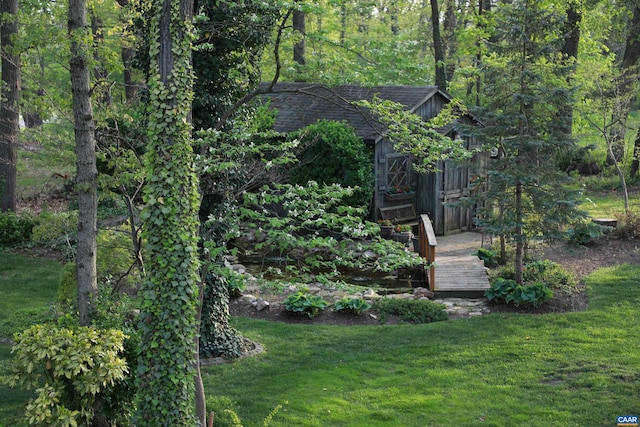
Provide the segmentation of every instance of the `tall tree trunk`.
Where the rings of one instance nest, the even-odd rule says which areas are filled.
[[[445,58],[455,58],[457,53],[457,38],[456,33],[458,22],[455,9],[456,5],[454,0],[447,0],[445,3],[445,12],[443,24],[443,31],[444,35],[443,40],[443,54]],[[456,70],[456,62],[452,60],[447,63],[445,68],[446,78],[447,82],[452,81]]]
[[[111,86],[108,80],[108,74],[103,58],[99,55],[97,47],[104,41],[103,26],[102,20],[92,12],[91,15],[91,24],[94,46],[93,53],[95,65],[93,71],[95,82],[95,88],[97,103],[104,108],[108,107],[112,104],[111,90]]]
[[[439,10],[438,0],[431,0],[431,11],[432,29],[434,49],[435,69],[435,85],[444,90],[447,90],[446,69],[444,54],[443,42],[440,31]]]
[[[138,424],[149,427],[204,425],[205,417],[195,411],[204,409],[204,395],[200,389],[198,404],[193,405],[196,397],[194,384],[198,384],[197,321],[199,270],[198,250],[199,206],[198,178],[196,173],[192,139],[191,112],[193,89],[192,44],[191,40],[193,9],[192,0],[156,0],[151,3],[150,24],[150,46],[151,70],[149,78],[149,140],[146,159],[149,175],[145,190],[145,208],[142,215],[145,220],[146,246],[145,262],[147,274],[141,289],[141,306],[139,327],[141,338],[138,374],[139,383]]]
[[[569,68],[567,78],[567,82],[571,87],[571,82],[573,78],[573,73],[575,69],[575,63],[577,58],[580,36],[580,22],[582,17],[577,1],[570,1],[566,11],[567,17],[563,30],[564,36],[564,43],[561,49],[562,60]],[[572,135],[573,113],[573,106],[570,102],[566,102],[560,109],[557,116],[562,124],[562,131],[567,135]]]
[[[1,48],[2,57],[1,64],[2,80],[3,84],[1,92],[2,98],[0,102],[0,190],[1,194],[0,211],[15,211],[17,202],[16,195],[17,165],[17,146],[19,130],[20,66],[20,55],[15,51],[14,40],[18,32],[18,0],[2,0],[0,7],[2,15],[2,24],[0,28]]]
[[[44,122],[39,112],[36,108],[30,111],[28,105],[22,107],[22,113],[24,121],[25,128],[38,128],[42,126]],[[39,55],[37,59],[39,67],[39,81],[44,81],[45,77],[45,61],[44,57]],[[42,99],[45,94],[44,87],[39,86],[35,93],[35,99]],[[22,96],[24,97],[25,93],[23,90]]]
[[[77,162],[77,184],[79,217],[78,222],[78,240],[76,261],[77,265],[78,300],[81,325],[89,325],[93,314],[94,303],[97,292],[96,262],[97,208],[97,176],[93,111],[90,95],[90,72],[89,68],[90,56],[87,40],[90,36],[87,26],[86,11],[86,0],[69,0],[68,27],[71,43],[70,72],[71,76],[74,120],[75,143]]]
[[[640,58],[640,6],[635,6],[633,12],[633,16],[627,27],[627,33],[625,49],[622,61],[620,66],[621,72],[621,76],[618,85],[617,92],[622,98],[621,105],[618,111],[619,116],[611,120],[620,124],[612,128],[611,138],[612,146],[612,153],[609,153],[608,164],[613,165],[614,159],[621,163],[624,159],[625,146],[626,122],[627,116],[631,108],[632,97],[628,95],[632,86],[638,80],[638,65]]]
[[[134,49],[126,46],[121,47],[121,58],[123,65],[123,76],[125,91],[125,98],[127,103],[132,104],[137,103],[137,91],[138,87],[133,78],[132,67],[132,63],[135,53]],[[121,8],[125,8],[129,6],[131,0],[117,0],[117,1]]]
[[[295,33],[298,38],[293,48],[293,59],[298,65],[303,66],[306,64],[305,53],[306,55],[306,37],[305,18],[305,14],[302,10],[295,9],[293,12],[293,28]]]

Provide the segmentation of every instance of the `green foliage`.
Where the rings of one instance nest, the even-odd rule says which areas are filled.
[[[359,315],[368,310],[372,307],[368,302],[361,298],[345,297],[335,303],[334,307],[336,311],[343,311],[352,312]]]
[[[509,278],[497,277],[491,284],[490,289],[485,292],[485,297],[491,301],[499,302],[506,301],[507,297],[513,293],[518,285],[513,278]]]
[[[288,273],[300,276],[321,272],[338,277],[342,269],[372,270],[392,273],[401,268],[418,268],[424,266],[424,259],[412,256],[400,243],[379,238],[379,225],[361,220],[362,210],[342,205],[343,196],[352,194],[350,190],[337,185],[322,186],[310,181],[307,186],[277,185],[265,187],[258,193],[244,193],[245,205],[236,212],[246,230],[259,230],[265,239],[255,246],[256,250],[285,256],[288,261],[298,261],[287,265]],[[363,256],[368,251],[373,252],[374,256]]]
[[[407,111],[404,105],[390,101],[374,98],[372,102],[360,101],[357,105],[369,108],[374,115],[385,125],[388,131],[385,135],[393,144],[395,151],[411,157],[414,169],[420,173],[424,173],[437,171],[438,162],[449,159],[459,161],[469,158],[472,153],[467,150],[463,140],[454,140],[440,133],[439,128],[454,122],[459,116],[459,110],[463,108],[459,102],[453,101],[446,105],[437,116],[426,122],[413,112]]]
[[[207,396],[206,401],[207,413],[215,412],[215,420],[214,425],[217,427],[241,427],[242,425],[237,415],[238,409],[238,405],[229,398],[225,396]]]
[[[125,360],[120,357],[123,347],[124,334],[117,330],[99,330],[92,327],[79,327],[75,330],[60,328],[50,325],[36,325],[16,335],[14,348],[16,373],[10,380],[11,385],[36,390],[36,397],[27,404],[26,415],[30,425],[43,426],[76,426],[82,423],[90,424],[94,414],[92,406],[97,396],[107,388],[124,379],[128,371]]]
[[[325,309],[328,305],[328,302],[318,295],[311,295],[300,291],[287,297],[284,302],[284,306],[286,310],[296,313],[304,314],[313,319],[320,311]]]
[[[215,427],[244,427],[237,413],[238,409],[236,403],[226,396],[215,396],[206,398],[207,413],[214,412],[215,416]],[[283,405],[279,404],[268,414],[262,422],[262,427],[268,427],[271,423],[275,415],[282,409]],[[288,402],[283,403],[287,404]]]
[[[482,247],[477,250],[476,254],[480,260],[484,261],[484,266],[488,268],[493,268],[498,266],[498,253],[496,250],[488,248],[482,248]]]
[[[77,268],[75,262],[69,262],[64,265],[60,278],[57,294],[57,299],[59,303],[63,303],[69,301],[73,303],[77,302]]]
[[[245,340],[238,331],[229,324],[229,306],[230,288],[227,276],[238,285],[243,282],[241,277],[229,269],[215,264],[211,264],[205,280],[200,329],[199,348],[201,357],[223,357],[232,359],[241,356],[246,347]]]
[[[146,180],[141,219],[144,223],[145,259],[146,276],[139,293],[141,300],[138,327],[140,334],[140,348],[137,371],[138,391],[136,424],[150,427],[195,425],[194,384],[194,363],[196,359],[198,284],[200,280],[198,252],[199,209],[198,176],[196,172],[190,118],[193,100],[193,74],[191,57],[193,36],[192,20],[184,17],[183,2],[150,2],[146,39],[149,43],[149,55],[151,67],[148,80],[149,101],[146,112],[148,117],[148,145],[145,152]]]
[[[129,228],[126,224],[114,229],[110,229],[100,230],[97,235],[97,278],[98,282],[108,283],[116,290],[124,286],[135,287],[140,281],[139,273],[138,269],[134,268],[136,262],[132,252],[132,242]]]
[[[528,239],[556,239],[562,237],[560,231],[566,224],[582,219],[586,214],[578,209],[578,194],[567,187],[569,179],[564,171],[559,170],[555,162],[557,155],[575,149],[575,142],[566,131],[568,124],[566,109],[572,102],[572,89],[566,80],[572,66],[556,58],[561,45],[565,11],[547,2],[535,0],[526,3],[516,2],[502,5],[493,15],[496,24],[492,54],[487,56],[483,69],[487,105],[476,109],[475,116],[485,125],[477,129],[478,137],[485,144],[485,148],[497,151],[499,155],[487,163],[488,191],[482,195],[485,199],[478,223],[486,232],[498,236],[506,236],[516,249],[514,271],[519,282],[525,244]]]
[[[550,288],[559,288],[572,289],[578,284],[573,274],[565,269],[561,265],[549,260],[537,260],[525,264],[523,271],[523,278],[525,283],[532,283],[539,282],[544,284]]]
[[[37,219],[37,224],[33,229],[32,239],[35,243],[59,249],[61,248],[71,250],[75,244],[78,225],[78,211],[53,212],[46,210],[42,210]]]
[[[221,269],[222,276],[226,280],[229,296],[232,298],[238,297],[242,295],[246,287],[246,282],[245,275],[237,272],[230,268],[225,268]]]
[[[11,211],[6,212],[0,212],[0,247],[8,247],[15,246],[27,243],[31,238],[32,230],[35,225],[34,219],[29,214],[23,214],[19,215]]]
[[[384,324],[390,315],[397,315],[404,321],[418,324],[421,323],[427,323],[448,320],[448,314],[446,313],[444,305],[427,300],[403,299],[385,298],[375,303],[374,307],[380,314],[380,319]]]
[[[587,245],[602,236],[604,231],[606,228],[589,220],[584,220],[577,222],[565,232],[565,240],[570,244],[584,246],[582,245]]]
[[[360,137],[356,136],[353,129],[347,123],[331,121],[319,121],[318,123],[307,127],[293,133],[290,137],[301,142],[304,149],[298,156],[301,166],[294,166],[290,168],[289,176],[292,184],[303,185],[310,181],[315,181],[322,185],[339,184],[344,187],[350,187],[354,188],[353,194],[342,201],[348,206],[368,208],[373,192],[374,182],[371,162],[373,155],[371,148],[366,146]]]
[[[485,296],[491,301],[498,302],[512,303],[515,305],[530,305],[536,307],[553,296],[553,292],[544,282],[535,282],[524,285],[518,285],[515,280],[502,278],[498,278],[491,283],[490,289],[485,292]]]

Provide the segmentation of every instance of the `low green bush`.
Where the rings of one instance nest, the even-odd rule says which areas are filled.
[[[444,305],[427,300],[399,299],[385,298],[375,303],[375,309],[379,312],[381,322],[385,323],[390,315],[396,315],[406,322],[417,323],[427,323],[448,320],[448,314],[446,313]]]
[[[78,211],[59,212],[59,213],[43,210],[37,218],[37,224],[33,229],[32,239],[35,243],[57,249],[69,250],[71,252],[76,240],[78,225]]]
[[[93,407],[96,398],[101,397],[104,391],[126,377],[128,372],[127,364],[120,354],[124,349],[123,342],[126,336],[119,330],[101,330],[91,327],[79,327],[71,329],[42,324],[34,326],[21,333],[15,335],[15,343],[14,347],[16,372],[9,380],[11,387],[18,386],[29,389],[35,389],[35,397],[28,402],[26,409],[26,417],[29,425],[46,426],[67,426],[90,425],[95,414]]]
[[[550,288],[564,288],[566,289],[573,288],[577,285],[577,281],[574,275],[555,262],[548,260],[537,260],[525,264],[523,271],[523,281],[528,284],[540,282]]]
[[[589,220],[590,221],[581,221],[575,224],[566,231],[564,235],[565,240],[570,244],[582,246],[587,245],[602,236],[604,232],[607,228],[593,222]]]
[[[516,281],[511,279],[498,278],[491,283],[490,289],[485,292],[485,297],[491,301],[498,302],[512,303],[515,305],[530,305],[536,307],[553,296],[552,290],[544,283],[540,282],[536,282],[524,285],[518,285]]]
[[[284,302],[284,306],[286,310],[296,313],[304,314],[313,319],[320,311],[325,309],[328,305],[328,302],[319,296],[301,292],[296,293],[288,296]]]
[[[33,227],[37,224],[31,215],[25,214],[21,214],[19,215],[11,211],[8,212],[0,212],[0,247],[11,247],[21,245],[29,242],[31,238]]]
[[[498,266],[498,252],[495,250],[487,248],[482,248],[482,247],[477,250],[476,254],[484,263],[485,267],[489,268],[493,268]]]
[[[361,298],[354,298],[346,297],[335,303],[334,307],[336,311],[346,311],[354,313],[357,315],[359,315],[371,308],[371,304],[370,304]]]

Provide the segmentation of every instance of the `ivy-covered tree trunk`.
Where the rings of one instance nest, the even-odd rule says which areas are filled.
[[[78,239],[76,260],[77,272],[79,314],[81,325],[89,325],[94,311],[93,305],[97,292],[96,258],[97,254],[96,242],[97,228],[97,175],[93,110],[91,102],[90,76],[89,63],[90,59],[89,48],[90,33],[87,27],[86,8],[86,0],[69,0],[68,23],[71,42],[70,74],[71,73],[77,170],[76,188],[78,195]]]
[[[142,301],[139,326],[141,337],[138,376],[139,382],[138,425],[151,426],[193,426],[203,422],[195,418],[194,389],[195,364],[197,360],[196,343],[199,269],[198,252],[198,211],[199,205],[198,180],[194,164],[190,122],[193,93],[193,74],[191,62],[193,4],[187,0],[155,0],[152,5],[151,20],[148,27],[155,32],[150,36],[149,119],[147,161],[148,174],[143,214],[146,238],[146,277],[141,290]]]
[[[200,334],[200,354],[206,357],[218,357],[235,358],[241,356],[245,348],[245,342],[243,338],[229,323],[229,292],[227,282],[225,278],[214,272],[209,272],[207,275],[204,293]]]
[[[20,71],[20,55],[14,50],[14,39],[18,33],[18,24],[17,20],[18,8],[18,0],[1,0],[0,11],[2,15],[1,33],[2,71],[2,87],[0,103],[0,211],[16,211],[17,156],[16,151],[19,128]]]

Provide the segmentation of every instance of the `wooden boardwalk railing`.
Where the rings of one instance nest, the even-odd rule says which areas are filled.
[[[421,214],[418,219],[419,254],[419,256],[424,257],[429,264],[429,268],[425,271],[426,277],[426,281],[431,291],[434,291],[435,287],[435,253],[437,242],[430,218],[427,214]]]
[[[425,272],[425,278],[431,291],[442,295],[469,296],[477,297],[482,296],[489,287],[487,273],[482,261],[474,253],[482,244],[481,235],[477,233],[466,232],[442,237],[437,242],[430,218],[425,214],[421,214],[418,219],[419,255],[425,258],[429,265]],[[439,242],[438,255],[436,258],[436,248]]]

